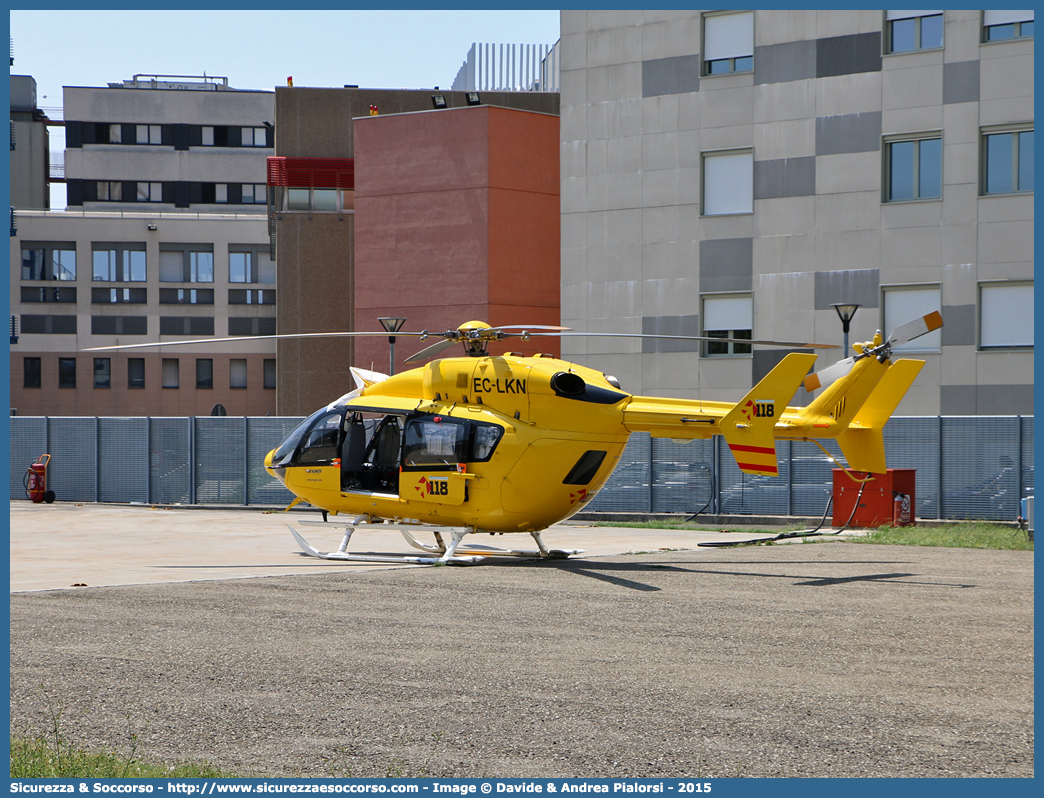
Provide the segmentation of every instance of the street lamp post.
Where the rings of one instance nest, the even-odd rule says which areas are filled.
[[[400,317],[379,317],[378,320],[388,333],[394,333],[400,330],[407,319]],[[394,375],[394,345],[396,341],[396,336],[390,334],[388,338],[389,344],[389,375]]]
[[[861,305],[853,303],[832,303],[831,305],[837,313],[842,323],[843,333],[844,357],[848,357],[849,347],[849,339],[850,323],[856,312]]]

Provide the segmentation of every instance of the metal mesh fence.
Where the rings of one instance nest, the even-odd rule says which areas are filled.
[[[150,418],[150,458],[149,462],[150,502],[164,504],[187,504],[192,502],[192,459],[190,455],[190,433],[192,429],[191,418]]]
[[[916,469],[916,508],[915,513],[916,517],[936,519],[942,518],[939,502],[939,482],[941,475],[941,430],[944,419],[940,417],[905,417],[892,419],[885,428],[884,435],[888,466],[893,468]]]
[[[83,501],[286,506],[295,497],[264,470],[263,459],[302,420],[296,417],[103,418],[99,417],[10,417],[10,499],[26,499],[23,478],[29,464],[42,453],[52,454],[47,481],[59,501]],[[592,511],[695,513],[702,510],[730,514],[820,516],[832,491],[834,462],[814,442],[781,440],[777,446],[779,477],[769,478],[742,474],[722,437],[683,443],[639,433],[632,435],[611,477],[586,509]],[[1013,520],[1020,514],[1019,500],[1034,490],[1033,417],[899,417],[891,420],[884,432],[889,467],[916,469],[918,518]],[[841,461],[840,449],[834,441],[820,441],[829,453]]]
[[[632,434],[614,471],[596,497],[588,504],[586,509],[608,512],[652,512],[650,455],[651,451],[650,437],[646,434]]]
[[[246,504],[245,490],[247,465],[245,437],[247,419],[232,417],[202,417],[195,419],[195,502],[201,504]]]
[[[11,419],[9,456],[10,460],[9,476],[10,480],[10,496],[11,500],[27,498],[24,481],[28,467],[38,456],[48,452],[47,429],[47,419],[40,417],[15,417]]]
[[[983,417],[974,419],[961,418],[944,419],[942,427],[943,450],[952,456],[943,470],[941,508],[942,516],[975,519],[1016,518],[1019,514],[1019,484],[1018,466],[1021,462],[1019,446],[1019,419],[1008,417]]]
[[[149,441],[148,428],[149,418],[99,418],[97,426],[98,436],[97,448],[98,462],[105,465],[98,469],[98,500],[105,502],[136,502],[147,503],[149,499],[149,471],[142,465],[149,462]]]
[[[98,469],[97,428],[99,420],[95,418],[62,417],[48,419],[49,453],[52,455],[47,474],[48,487],[65,501],[95,501],[98,496]]]
[[[713,465],[713,439],[684,442],[657,438],[651,440],[652,460],[652,473],[656,476],[651,485],[652,511],[662,513],[694,513],[707,506],[711,498],[711,480]]]

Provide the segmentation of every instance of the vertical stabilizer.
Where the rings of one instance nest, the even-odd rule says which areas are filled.
[[[794,394],[812,367],[816,358],[814,354],[790,353],[774,368],[738,403],[722,419],[719,426],[739,467],[745,474],[778,475],[774,428]]]
[[[924,365],[923,360],[897,360],[884,375],[846,429],[836,438],[847,462],[852,470],[883,474],[887,469],[883,439],[883,428]]]

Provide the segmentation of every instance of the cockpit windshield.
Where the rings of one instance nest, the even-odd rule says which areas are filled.
[[[325,459],[329,460],[338,456],[337,449],[341,423],[344,416],[344,408],[329,410],[324,407],[311,415],[298,425],[284,440],[276,450],[272,460],[272,466],[286,466],[293,460],[295,452],[301,447],[299,462],[318,462]]]

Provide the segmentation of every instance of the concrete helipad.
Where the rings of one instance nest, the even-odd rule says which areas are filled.
[[[285,512],[257,509],[217,509],[66,503],[36,504],[26,501],[10,502],[10,575],[12,592],[72,588],[234,579],[418,566],[334,562],[303,556],[286,525],[294,523],[311,545],[322,551],[336,550],[343,532],[338,528],[325,529],[314,524],[322,519],[317,511]],[[567,523],[554,526],[542,534],[549,548],[583,549],[586,557],[679,549],[696,549],[700,541],[751,540],[752,534],[604,527]],[[353,537],[351,551],[360,553],[417,554],[391,526],[386,530],[361,530]],[[529,549],[534,547],[529,535],[481,536],[466,539],[488,545]],[[427,543],[434,538],[418,531],[417,536]]]

